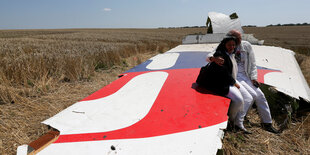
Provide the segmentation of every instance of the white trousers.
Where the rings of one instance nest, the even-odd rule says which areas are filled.
[[[230,103],[228,114],[230,122],[231,121],[238,124],[242,123],[240,119],[236,119],[237,114],[241,111],[242,111],[244,102],[243,103],[243,98],[241,93],[238,88],[234,86],[230,86],[229,91],[229,93],[225,96],[231,99],[231,105]]]
[[[238,80],[241,86],[240,87],[240,91],[244,99],[244,103],[243,110],[242,110],[237,114],[236,119],[238,119],[238,122],[243,122],[246,115],[254,102],[257,106],[257,109],[262,122],[263,123],[272,123],[272,120],[270,110],[268,104],[268,103],[263,92],[258,88],[254,86],[252,82],[247,76],[242,74],[238,74],[237,80]]]

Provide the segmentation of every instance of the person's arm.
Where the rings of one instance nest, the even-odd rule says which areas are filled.
[[[244,47],[248,54],[248,70],[247,70],[250,77],[248,77],[252,80],[257,81],[257,70],[255,57],[251,44],[249,42],[245,42],[244,45]]]
[[[214,62],[218,65],[222,66],[224,63],[224,59],[221,57],[220,56],[216,57],[213,56],[209,58],[210,60],[210,62]]]
[[[215,51],[212,52],[208,53],[206,60],[206,61],[210,63],[211,62],[213,61],[211,60],[215,52]]]
[[[250,77],[249,77],[251,80],[253,85],[257,87],[261,86],[260,85],[260,84],[257,80],[257,70],[255,57],[252,47],[250,43],[246,42],[245,45],[245,47],[248,53],[248,57],[249,61],[248,65],[249,69],[248,72],[250,73],[248,73]]]
[[[225,76],[224,81],[227,81],[230,86],[236,86],[239,90],[240,87],[237,83],[235,79],[233,78],[232,74],[229,73],[226,68],[222,67],[219,68],[222,68],[223,74],[222,75],[224,78]]]
[[[215,52],[212,52],[208,54],[206,60],[206,61],[210,63],[210,62],[214,62],[218,65],[222,66],[224,63],[224,59],[222,57],[218,56],[216,56]],[[215,53],[215,57],[214,55]]]
[[[251,80],[253,85],[256,87],[259,87],[260,85],[260,83],[256,80]]]
[[[238,88],[239,89],[240,89],[240,85],[236,83],[233,85]]]

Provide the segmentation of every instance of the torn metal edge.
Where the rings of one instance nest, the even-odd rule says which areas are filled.
[[[56,141],[58,138],[60,134],[60,132],[58,130],[54,129],[43,135],[37,139],[33,141],[27,145],[23,145],[18,147],[17,151],[17,155],[33,155],[38,153],[49,145]]]

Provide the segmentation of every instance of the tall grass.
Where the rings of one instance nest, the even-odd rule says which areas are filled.
[[[0,104],[26,102],[28,97],[39,96],[51,90],[57,82],[70,82],[84,80],[89,80],[96,71],[108,69],[116,65],[127,65],[124,59],[133,55],[150,52],[162,52],[166,49],[171,48],[181,43],[182,37],[188,33],[193,32],[187,32],[181,29],[175,32],[164,29],[157,29],[153,30],[149,29],[142,30],[134,29],[130,30],[122,29],[83,29],[77,30],[40,30],[0,31]]]

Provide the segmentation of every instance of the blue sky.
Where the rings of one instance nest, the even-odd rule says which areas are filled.
[[[147,28],[170,27],[195,26],[204,26],[206,21],[208,12],[220,12],[228,15],[234,12],[238,13],[242,25],[250,25],[265,26],[271,24],[305,23],[304,22],[310,23],[310,0],[211,0],[121,0],[0,0],[0,29],[36,29],[40,28],[44,29],[57,28]]]

